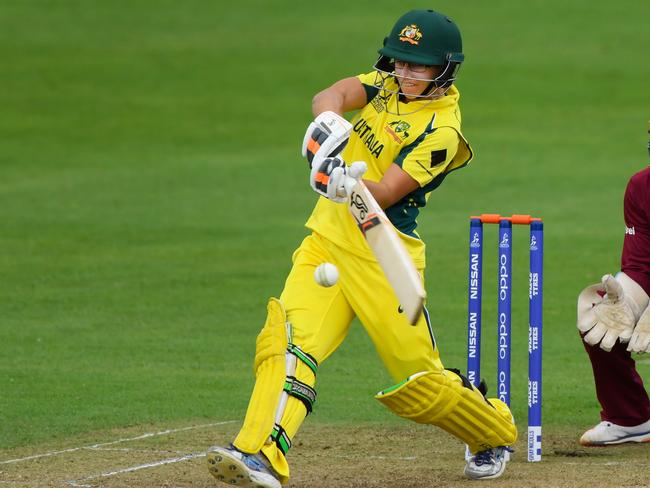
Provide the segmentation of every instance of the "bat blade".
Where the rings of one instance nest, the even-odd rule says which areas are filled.
[[[394,292],[410,324],[415,325],[422,313],[426,296],[421,278],[407,250],[390,221],[363,182],[359,179],[352,188],[349,199],[349,210],[369,245]]]

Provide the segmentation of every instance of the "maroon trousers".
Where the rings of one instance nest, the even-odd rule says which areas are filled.
[[[603,351],[598,345],[592,346],[582,341],[591,362],[593,370],[597,397],[602,408],[601,413],[601,420],[608,421],[621,426],[635,426],[650,420],[650,400],[635,366],[635,362],[630,353],[626,350],[627,344],[616,343],[610,352]]]

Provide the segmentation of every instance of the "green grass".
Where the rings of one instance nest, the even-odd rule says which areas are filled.
[[[251,366],[255,336],[264,321],[266,298],[280,293],[292,252],[306,232],[302,226],[315,200],[299,152],[313,94],[339,78],[371,69],[380,42],[403,8],[389,2],[356,3],[333,1],[315,14],[312,5],[296,2],[122,1],[118,2],[4,1],[0,7],[0,375],[0,448],[23,446],[100,429],[152,422],[242,418],[252,384]],[[428,246],[428,288],[435,331],[446,365],[464,368],[468,215],[479,212],[534,213],[546,220],[544,420],[551,429],[592,424],[599,417],[589,365],[575,330],[575,299],[581,288],[618,267],[622,237],[622,193],[629,175],[647,165],[644,125],[647,118],[648,5],[634,1],[455,2],[444,0],[434,6],[452,15],[462,27],[467,58],[460,77],[465,133],[477,152],[471,167],[450,177],[432,196],[419,224]],[[391,383],[359,325],[319,372],[317,422],[393,421],[371,395]],[[525,420],[526,278],[525,235],[516,228],[513,402],[516,418]],[[494,366],[489,317],[494,316],[493,263],[485,256],[486,375]],[[638,368],[647,378],[650,368],[646,361]]]

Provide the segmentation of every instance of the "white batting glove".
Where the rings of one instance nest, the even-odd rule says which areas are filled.
[[[628,351],[637,353],[650,352],[650,304],[641,315],[635,327],[627,349]]]
[[[337,188],[337,196],[341,196],[347,199],[351,194],[355,185],[360,180],[367,170],[367,164],[363,161],[356,161],[351,164],[348,168],[346,176],[343,182],[342,187]]]
[[[315,120],[309,125],[304,137],[302,147],[302,155],[307,158],[311,168],[315,165],[320,166],[320,163],[326,158],[331,158],[337,156],[346,146],[352,130],[352,125],[344,118],[332,111],[325,111],[317,116]]]
[[[578,328],[581,332],[585,332],[584,341],[591,345],[599,344],[602,350],[610,351],[618,339],[622,344],[630,340],[637,320],[648,302],[648,297],[636,282],[622,272],[616,278],[609,274],[602,277],[602,289],[607,294],[589,310],[580,310],[580,305],[583,294],[594,287],[588,287],[581,295],[579,299]]]
[[[367,167],[365,162],[361,161],[353,163],[350,167],[346,166],[344,161],[339,157],[325,159],[317,166],[315,163],[310,174],[310,185],[316,192],[325,197],[338,203],[345,202],[350,193],[348,189],[349,185],[348,181],[351,180],[355,183],[365,172]]]

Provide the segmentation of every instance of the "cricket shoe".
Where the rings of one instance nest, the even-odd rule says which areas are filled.
[[[469,478],[478,480],[483,479],[492,479],[501,476],[505,470],[508,457],[507,453],[514,452],[506,446],[501,446],[481,451],[469,458],[463,473]]]
[[[209,472],[218,480],[225,484],[247,488],[281,488],[281,484],[275,475],[273,470],[265,461],[262,454],[250,454],[244,453],[238,450],[231,445],[230,447],[214,447],[210,448],[207,454],[207,463]]]
[[[641,443],[642,442],[650,442],[650,420],[636,426],[627,427],[617,425],[611,422],[603,421],[594,427],[586,431],[580,438],[580,444],[584,446],[599,446],[612,445],[633,442]]]

